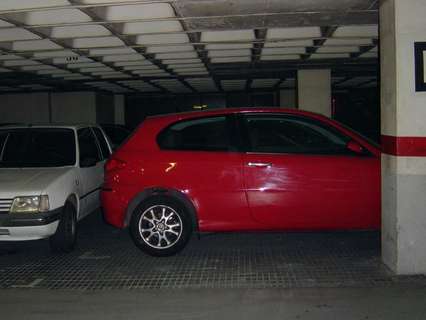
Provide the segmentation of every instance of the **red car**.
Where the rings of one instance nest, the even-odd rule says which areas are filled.
[[[112,156],[106,165],[105,181],[102,192],[102,200],[106,221],[119,228],[130,227],[130,232],[136,245],[146,253],[157,256],[171,255],[182,249],[189,239],[192,232],[329,230],[378,229],[380,225],[380,149],[363,137],[332,120],[320,115],[293,109],[271,108],[247,108],[194,112],[152,117],[145,120],[135,132]]]

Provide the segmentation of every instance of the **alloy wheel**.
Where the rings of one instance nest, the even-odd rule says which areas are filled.
[[[138,226],[141,237],[144,242],[151,247],[157,249],[166,249],[171,247],[178,242],[182,234],[183,229],[183,225],[181,217],[173,208],[163,205],[155,205],[145,210],[140,217]]]

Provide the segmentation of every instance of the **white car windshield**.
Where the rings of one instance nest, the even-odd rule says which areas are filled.
[[[6,129],[0,130],[0,167],[7,168],[36,167],[57,167],[74,165],[76,161],[75,138],[74,131],[70,129],[52,128],[20,128],[18,129]]]

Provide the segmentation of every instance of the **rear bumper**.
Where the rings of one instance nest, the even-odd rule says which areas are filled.
[[[48,212],[36,214],[0,214],[0,241],[14,241],[35,240],[49,237],[55,233],[57,228],[62,210],[62,207]]]
[[[104,216],[105,221],[115,227],[120,228],[124,228],[124,220],[128,201],[124,197],[120,196],[117,191],[110,189],[102,189],[101,194],[101,198],[102,208]]]

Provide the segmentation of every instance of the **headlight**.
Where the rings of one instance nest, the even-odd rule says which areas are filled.
[[[16,197],[14,200],[9,213],[33,213],[44,212],[49,210],[49,199],[47,195],[43,195],[41,196],[26,196]]]

